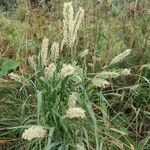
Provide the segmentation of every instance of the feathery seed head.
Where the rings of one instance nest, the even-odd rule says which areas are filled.
[[[73,46],[76,39],[79,28],[82,20],[84,16],[84,10],[81,6],[79,9],[79,10],[76,15],[74,22],[73,35],[71,42],[71,46]]]
[[[69,108],[71,108],[75,107],[77,99],[78,99],[78,95],[77,92],[72,92],[70,96],[69,94],[68,104]]]
[[[100,73],[96,75],[96,78],[106,79],[117,78],[119,75],[120,74],[113,71],[103,71],[101,72]]]
[[[64,78],[70,75],[73,75],[75,71],[75,69],[71,64],[65,65],[67,64],[64,64],[62,69],[61,70],[61,74],[63,78],[64,76]]]
[[[37,138],[42,138],[46,136],[46,130],[43,130],[45,129],[41,126],[34,126],[36,125],[32,126],[24,131],[22,135],[22,139],[29,140],[31,140]]]
[[[63,43],[62,45],[66,43],[70,48],[73,47],[74,43],[76,39],[78,30],[81,23],[82,19],[84,15],[84,9],[80,7],[79,10],[76,15],[75,20],[74,17],[74,13],[73,9],[72,2],[68,2],[70,3],[64,3],[64,8],[63,13],[64,19],[63,24],[64,22],[63,29],[63,38],[62,43]]]
[[[43,67],[45,65],[46,67],[47,63],[47,55],[48,51],[49,39],[48,39],[44,37],[43,41],[42,42],[41,50],[40,54],[41,64]]]
[[[16,74],[12,72],[12,73],[9,74],[9,77],[17,82],[24,84],[28,83],[27,79],[20,75]]]
[[[74,107],[73,108],[69,108],[66,113],[68,118],[72,119],[73,118],[83,118],[81,119],[85,118],[85,110],[81,109],[83,108]]]
[[[52,62],[56,62],[57,58],[58,60],[59,54],[59,43],[55,42],[54,42],[51,47],[51,60]]]
[[[64,43],[69,44],[70,42],[70,37],[71,37],[73,33],[71,32],[73,32],[74,20],[73,21],[74,13],[72,3],[73,2],[68,2],[70,3],[64,3],[64,8],[63,13],[64,19],[63,23],[64,21],[64,27],[63,28],[64,32],[62,33],[64,34],[63,37],[64,35],[63,39]]]
[[[45,68],[44,73],[46,78],[49,79],[53,77],[55,70],[56,72],[56,67],[54,63],[52,63],[47,67]]]
[[[110,84],[107,80],[106,82],[106,80],[97,78],[93,78],[92,81],[93,84],[98,87],[105,88],[111,85]]]
[[[115,64],[121,61],[127,57],[127,56],[131,54],[131,50],[129,49],[126,50],[118,55],[114,58],[112,60],[110,63],[110,65]]]

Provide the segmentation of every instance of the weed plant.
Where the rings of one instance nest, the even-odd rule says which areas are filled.
[[[11,72],[8,76],[9,80],[4,79],[0,80],[1,85],[0,106],[0,139],[1,149],[6,149],[11,150],[15,149],[40,150],[72,150],[77,149],[86,150],[115,150],[119,149],[124,150],[148,150],[150,137],[149,132],[149,100],[150,102],[149,93],[150,89],[149,76],[149,72],[150,66],[147,60],[134,64],[132,60],[138,52],[136,51],[141,47],[134,44],[135,40],[143,37],[132,37],[133,33],[141,35],[141,33],[125,31],[130,28],[123,27],[124,30],[116,37],[115,31],[119,28],[116,23],[123,21],[123,25],[133,27],[137,20],[129,20],[128,24],[124,23],[127,18],[113,20],[107,13],[102,16],[104,22],[96,22],[92,15],[92,20],[86,20],[86,10],[77,7],[80,4],[76,3],[77,13],[75,13],[72,2],[64,3],[63,14],[63,20],[61,24],[63,28],[62,37],[56,37],[51,39],[48,35],[43,32],[40,36],[36,35],[36,43],[43,36],[42,43],[38,52],[34,54],[26,55],[31,71],[15,73]],[[145,49],[142,50],[139,60],[148,52],[148,48],[149,32],[143,32],[143,35],[147,41]],[[101,27],[101,32],[95,27],[97,41],[92,35],[93,41],[88,40],[88,36],[95,33],[89,30],[92,25]],[[103,8],[107,3],[100,4],[102,10],[108,10]],[[118,44],[114,48],[113,40]],[[7,91],[3,88],[8,85]],[[85,24],[89,21],[91,26]],[[144,27],[145,30],[149,30],[148,27]],[[82,46],[82,38],[85,44]],[[117,40],[121,37],[124,40]],[[85,37],[81,37],[81,32]],[[91,48],[97,50],[91,51]],[[86,45],[89,49],[85,49]],[[103,58],[107,54],[107,58]],[[121,10],[112,13],[117,13]],[[148,64],[142,65],[146,62]]]

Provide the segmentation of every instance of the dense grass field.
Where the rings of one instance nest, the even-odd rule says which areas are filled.
[[[1,0],[0,3],[0,150],[150,150],[150,0],[78,0],[74,1],[64,0],[45,0],[32,4],[24,0]]]

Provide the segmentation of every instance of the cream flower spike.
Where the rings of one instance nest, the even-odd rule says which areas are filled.
[[[131,50],[129,49],[126,50],[118,55],[114,58],[112,60],[110,63],[110,65],[116,64],[117,63],[121,61],[127,57],[127,56],[131,54]]]
[[[77,92],[73,92],[69,95],[68,104],[69,108],[71,108],[75,107],[77,99],[78,99],[78,95]]]
[[[51,60],[52,62],[56,62],[59,56],[59,43],[55,42],[54,41],[51,47]]]
[[[64,7],[63,12],[64,19],[63,24],[64,22],[63,29],[63,38],[61,48],[62,50],[63,44],[67,44],[70,48],[73,47],[77,36],[77,33],[79,29],[81,22],[84,16],[84,9],[80,7],[79,10],[76,15],[74,19],[74,13],[73,9],[72,2],[67,2],[69,3],[64,3]]]
[[[41,53],[40,51],[41,65],[44,66],[45,65],[46,67],[47,63],[47,57],[48,49],[49,39],[48,39],[44,37],[43,42],[42,40]]]
[[[93,84],[98,87],[105,88],[110,86],[110,83],[107,81],[103,79],[95,78],[93,78],[92,81]]]
[[[22,139],[29,140],[31,140],[37,138],[42,138],[46,136],[46,131],[43,126],[39,126],[35,125],[33,126],[32,126],[24,131],[22,135]]]
[[[106,79],[117,78],[119,75],[120,74],[114,71],[103,71],[99,73],[96,75],[96,78]]]
[[[65,65],[67,64],[64,64],[62,69],[61,70],[61,76],[65,78],[66,77],[74,74],[75,70],[75,69],[71,64]]]
[[[71,119],[74,118],[80,118],[84,119],[86,117],[85,112],[86,111],[81,108],[77,107],[72,107],[74,108],[69,108],[66,112],[67,117]]]
[[[53,77],[54,73],[56,70],[56,65],[53,63],[52,63],[47,67],[45,68],[44,73],[46,78],[49,79]]]

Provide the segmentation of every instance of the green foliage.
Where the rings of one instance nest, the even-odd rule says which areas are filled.
[[[13,5],[15,4],[16,0],[1,0],[0,3],[0,9],[1,9],[5,11],[11,11]]]
[[[9,72],[10,71],[16,68],[20,65],[20,61],[15,60],[7,58],[3,58],[3,61],[0,66],[0,77],[6,76]]]
[[[13,51],[20,51],[20,50],[24,44],[24,42],[25,32],[28,26],[26,25],[27,24],[21,23],[18,21],[11,19],[9,19],[2,14],[0,14],[0,32],[2,32],[2,36],[6,44],[11,45],[11,46],[13,49]]]

